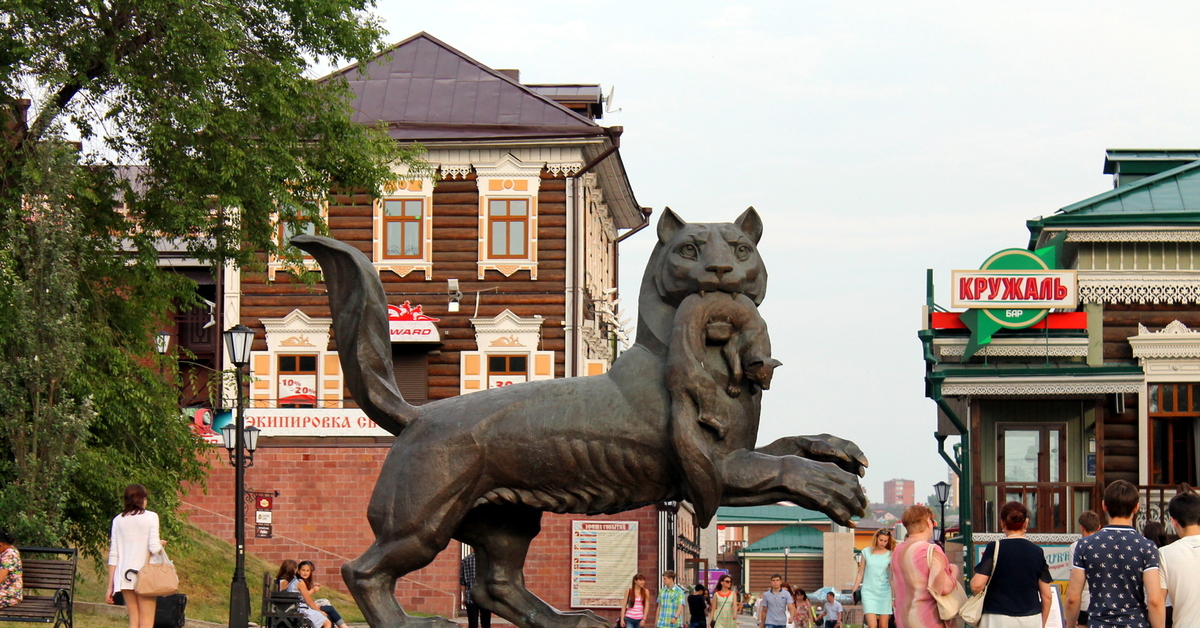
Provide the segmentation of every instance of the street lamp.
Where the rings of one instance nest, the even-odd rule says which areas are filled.
[[[935,494],[940,504],[941,517],[940,520],[941,530],[939,534],[939,542],[944,550],[945,544],[945,529],[946,525],[945,518],[945,505],[949,496],[950,484],[944,481],[940,481],[934,485]]]
[[[165,355],[169,350],[171,335],[168,331],[160,331],[156,333],[155,343],[157,352],[161,355]]]
[[[783,551],[785,559],[785,566],[784,581],[785,583],[790,582],[788,575],[788,571],[790,551],[790,547],[784,547]]]
[[[254,331],[240,324],[229,329],[223,334],[228,357],[235,367],[236,397],[236,424],[232,430],[221,428],[227,449],[231,449],[232,461],[235,471],[235,529],[236,563],[231,585],[230,600],[229,628],[248,628],[250,607],[249,593],[245,575],[245,531],[244,512],[246,452],[246,444],[249,439],[251,450],[257,446],[257,428],[253,433],[246,429],[244,423],[244,408],[242,376],[244,367],[249,363],[249,355],[254,336]]]

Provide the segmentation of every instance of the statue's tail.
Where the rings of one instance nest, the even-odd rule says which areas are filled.
[[[396,436],[417,418],[418,410],[404,400],[395,383],[385,295],[376,270],[366,256],[356,248],[327,237],[306,235],[291,238],[291,244],[311,254],[320,265],[328,291],[338,352],[346,384],[361,408],[373,422]]]

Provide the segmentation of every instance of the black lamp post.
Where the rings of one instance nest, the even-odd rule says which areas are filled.
[[[945,505],[948,499],[949,495],[950,484],[944,481],[940,481],[934,485],[935,494],[940,504],[940,510],[941,514],[940,523],[941,529],[939,535],[939,543],[944,549],[945,545],[945,530],[946,526],[945,515]]]
[[[232,430],[222,429],[226,447],[231,450],[231,458],[235,471],[235,530],[236,564],[231,584],[230,601],[229,628],[248,628],[250,607],[249,593],[245,575],[245,532],[244,511],[246,452],[246,444],[249,439],[251,452],[257,443],[257,429],[252,433],[245,429],[242,373],[243,369],[249,362],[249,355],[254,336],[254,331],[240,324],[223,333],[227,356],[235,367],[236,397],[236,423]]]

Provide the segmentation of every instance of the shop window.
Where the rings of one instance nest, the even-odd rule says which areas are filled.
[[[1196,460],[1196,424],[1200,419],[1200,384],[1149,384],[1149,394],[1150,478],[1152,484],[1171,485],[1182,483],[1196,484],[1197,477]]]
[[[383,215],[384,259],[423,259],[423,231],[424,199],[386,199],[382,201]]]
[[[398,344],[393,344],[393,367],[395,380],[398,390],[407,402],[414,405],[420,405],[428,401],[428,350],[423,347],[414,347]]]
[[[278,355],[277,360],[277,384],[278,406],[284,408],[309,408],[316,407],[317,382],[317,355]]]
[[[524,355],[489,355],[487,359],[488,369],[488,388],[500,387],[527,381],[528,377],[528,357]]]
[[[489,259],[523,259],[528,257],[529,243],[529,199],[489,199],[488,204],[488,249]]]

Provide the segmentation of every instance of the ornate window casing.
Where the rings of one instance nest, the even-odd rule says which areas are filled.
[[[311,318],[297,308],[283,318],[261,320],[266,331],[267,351],[256,351],[251,353],[251,371],[253,378],[250,393],[250,406],[260,408],[277,407],[280,399],[295,394],[294,386],[298,385],[307,386],[307,381],[283,384],[279,375],[280,356],[315,356],[316,363],[313,394],[318,408],[341,408],[343,386],[339,360],[336,352],[328,351],[332,318]]]
[[[292,235],[315,234],[315,225],[307,223],[306,228],[293,232],[279,222],[277,215],[272,215],[272,221],[275,225],[277,241],[282,247]],[[286,270],[286,265],[283,259],[271,254],[268,259],[267,268],[268,280],[274,280],[277,273],[282,270]],[[302,263],[306,270],[319,272],[320,268],[316,261],[308,255],[304,255]],[[319,213],[321,220],[327,223],[329,215],[329,205],[328,200],[323,200],[320,206]],[[290,231],[285,234],[285,230]]]
[[[1139,467],[1141,483],[1151,483],[1153,471],[1150,459],[1156,454],[1152,450],[1151,413],[1157,409],[1151,407],[1150,388],[1158,383],[1189,383],[1200,382],[1200,331],[1192,330],[1176,319],[1158,332],[1153,332],[1140,323],[1138,329],[1139,333],[1129,338],[1133,354],[1139,361],[1145,374],[1145,390],[1139,396],[1139,439],[1142,449]],[[1193,451],[1193,456],[1200,452]]]
[[[544,167],[544,162],[523,163],[511,154],[507,154],[495,164],[472,164],[476,173],[479,195],[478,279],[483,280],[487,270],[495,270],[507,277],[520,270],[528,270],[533,280],[537,280],[538,193],[540,186],[540,174]],[[514,239],[512,228],[521,230]]]
[[[460,353],[460,395],[519,382],[549,379],[554,378],[554,351],[537,351],[540,341],[540,333],[543,322],[543,317],[522,318],[507,309],[493,318],[472,318],[471,322],[475,329],[478,351],[464,351]],[[524,374],[518,372],[523,362]]]
[[[373,207],[373,264],[378,271],[390,271],[402,277],[416,271],[423,272],[425,280],[432,280],[433,204],[433,181],[429,179],[414,179],[390,183],[385,188],[384,196],[375,200]],[[389,229],[389,224],[418,231],[416,235],[420,250],[415,256],[395,250],[396,243],[392,241],[396,234]],[[415,220],[408,220],[408,215],[419,204],[420,216]],[[388,214],[400,214],[393,217]]]

